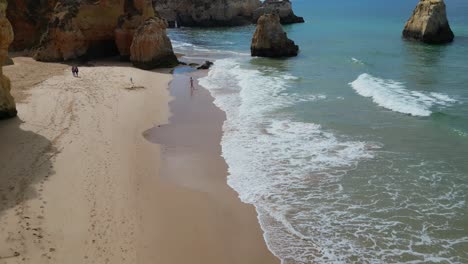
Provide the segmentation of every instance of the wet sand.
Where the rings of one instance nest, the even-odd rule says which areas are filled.
[[[152,142],[162,145],[161,183],[155,193],[158,210],[165,212],[165,217],[156,217],[155,243],[159,245],[153,256],[157,263],[253,263],[279,263],[279,260],[268,251],[253,206],[242,203],[235,192],[226,184],[227,166],[221,154],[222,125],[226,117],[224,113],[213,104],[213,99],[207,90],[197,85],[193,92],[189,87],[189,74],[175,74],[170,86],[171,95],[175,98],[170,104],[171,115],[169,124],[154,128],[145,132],[145,137]],[[170,197],[171,203],[162,202]],[[167,226],[178,226],[173,229]]]

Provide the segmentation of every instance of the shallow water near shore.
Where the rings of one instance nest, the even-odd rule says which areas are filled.
[[[302,48],[298,58],[279,60],[249,57],[249,44],[255,26],[226,29],[176,29],[168,31],[176,51],[185,54],[188,60],[202,61],[206,58],[216,61],[208,76],[200,80],[200,84],[207,88],[215,98],[215,102],[227,115],[222,143],[223,155],[229,167],[228,184],[237,191],[243,201],[255,205],[270,249],[286,263],[468,263],[468,63],[468,2],[460,0],[446,0],[449,18],[457,40],[450,45],[434,46],[401,40],[401,30],[418,2],[399,0],[391,3],[366,0],[353,1],[335,0],[323,2],[298,0],[293,2],[298,14],[305,17],[307,23],[286,26],[287,34]]]

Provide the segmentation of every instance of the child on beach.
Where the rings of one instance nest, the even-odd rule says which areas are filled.
[[[190,77],[190,86],[191,90],[194,90],[195,89],[194,85],[194,81],[192,77]]]

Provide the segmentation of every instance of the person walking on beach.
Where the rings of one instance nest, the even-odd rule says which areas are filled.
[[[192,77],[190,77],[190,89],[193,90],[195,89],[194,85],[194,81]]]
[[[74,77],[78,77],[78,73],[79,71],[77,66],[72,66],[72,72]]]

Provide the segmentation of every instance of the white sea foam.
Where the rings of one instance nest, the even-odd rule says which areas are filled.
[[[250,56],[250,54],[249,53],[237,52],[233,51],[225,50],[214,49],[192,44],[193,43],[182,42],[184,41],[171,40],[173,48],[175,52],[179,52],[185,54],[185,55],[196,54],[196,56],[205,58],[210,55],[223,54],[229,55],[246,56]]]
[[[353,63],[360,64],[360,65],[364,65],[364,63],[360,60],[356,58],[352,57],[351,59]]]
[[[229,166],[228,184],[237,191],[244,202],[254,204],[258,211],[268,244],[272,251],[284,260],[293,259],[298,262],[306,262],[317,257],[314,252],[319,248],[319,240],[310,236],[301,226],[291,222],[291,212],[301,207],[303,197],[297,195],[296,190],[305,189],[310,182],[333,181],[343,175],[342,171],[354,167],[358,161],[372,157],[371,145],[364,142],[338,139],[335,135],[322,129],[320,125],[294,121],[281,110],[298,102],[322,100],[327,96],[322,94],[304,96],[294,93],[287,93],[287,88],[299,79],[286,73],[269,68],[251,69],[245,68],[235,59],[217,60],[207,77],[200,79],[200,84],[208,89],[215,98],[215,104],[226,112],[227,118],[223,128],[224,132],[222,143],[223,155]],[[324,250],[319,253],[332,259],[336,252]],[[334,186],[335,190],[339,192],[344,187],[335,183],[326,183]],[[347,242],[348,246],[352,244],[351,240]]]
[[[217,60],[207,77],[200,79],[200,84],[207,88],[215,98],[215,103],[227,113],[222,143],[223,155],[229,166],[228,184],[239,193],[241,200],[255,205],[268,246],[286,264],[309,263],[422,263],[430,262],[463,263],[468,258],[459,258],[463,254],[458,251],[468,240],[463,233],[454,238],[440,238],[440,233],[461,222],[466,212],[466,175],[453,173],[452,167],[432,161],[427,162],[417,157],[381,150],[382,144],[375,142],[365,142],[341,137],[317,124],[302,122],[292,119],[288,112],[289,107],[305,101],[311,103],[328,98],[323,94],[298,94],[292,88],[302,79],[269,67],[251,66],[245,58]],[[365,88],[359,90],[383,105],[387,99],[400,110],[402,104],[410,104],[412,114],[430,110],[429,105],[451,106],[455,100],[443,94],[412,91],[406,89],[401,83],[375,78],[369,75],[362,75],[354,84]],[[405,163],[404,167],[396,165],[395,161]],[[435,186],[440,191],[434,192]]]
[[[432,114],[431,108],[435,106],[449,106],[457,101],[445,94],[435,93],[428,93],[408,90],[403,83],[398,81],[381,79],[366,73],[359,76],[356,80],[350,83],[351,87],[359,94],[365,97],[372,98],[373,102],[382,107],[397,112],[417,116],[428,116]]]

